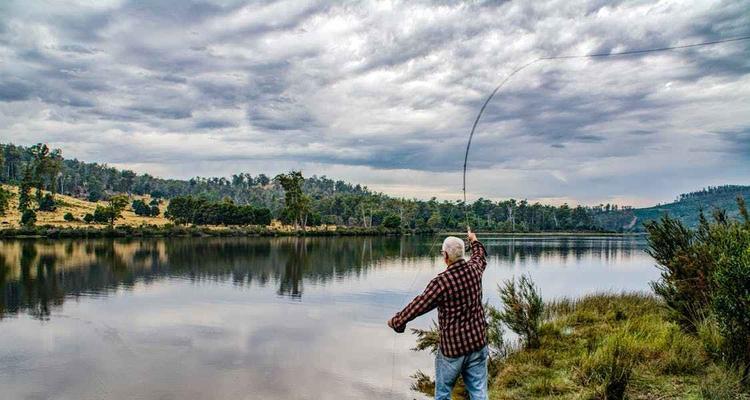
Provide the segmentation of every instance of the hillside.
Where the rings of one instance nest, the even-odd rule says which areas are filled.
[[[729,185],[714,187],[710,187],[703,190],[680,195],[676,201],[671,203],[633,210],[637,223],[634,229],[643,230],[643,223],[657,219],[666,214],[679,219],[691,228],[697,227],[701,210],[708,216],[716,209],[724,209],[730,218],[739,218],[739,212],[736,201],[738,195],[750,200],[750,186]]]
[[[738,214],[735,201],[738,194],[750,199],[750,186],[720,186],[682,195],[673,203],[640,209],[612,204],[572,207],[566,204],[555,206],[512,199],[496,201],[481,198],[469,204],[459,202],[397,198],[371,191],[365,186],[313,175],[304,177],[301,188],[307,199],[306,219],[309,226],[329,225],[368,228],[386,226],[415,231],[462,230],[468,222],[475,230],[502,232],[643,232],[643,222],[656,219],[667,212],[694,228],[701,209],[709,213],[715,208],[724,208],[733,217]],[[119,193],[129,193],[135,198],[161,198],[166,200],[185,196],[201,197],[216,202],[230,200],[236,204],[267,208],[273,218],[285,223],[291,223],[285,212],[284,190],[276,180],[262,173],[253,174],[242,172],[226,177],[197,177],[185,180],[165,179],[99,164],[63,158],[61,150],[51,149],[43,144],[27,147],[0,143],[0,183],[19,186],[25,172],[31,172],[31,181],[39,183],[40,187],[64,195],[57,213],[39,213],[38,224],[78,225],[62,220],[64,213],[71,212],[78,218],[94,209],[98,201]],[[123,223],[131,225],[167,223],[164,218],[137,217],[129,210]],[[15,226],[19,220],[16,208],[12,205],[9,214],[0,220],[7,226]]]
[[[104,205],[104,202],[92,202],[69,196],[56,194],[57,208],[54,212],[37,212],[37,225],[49,225],[61,227],[97,226],[104,227],[96,223],[88,224],[82,221],[84,215],[88,213],[93,213],[97,205]],[[18,187],[11,185],[0,185],[5,189],[13,193],[9,206],[5,216],[0,216],[0,228],[12,228],[19,227],[20,215],[18,208]],[[163,203],[160,207],[161,214],[156,217],[146,217],[138,216],[129,208],[122,213],[123,218],[118,220],[118,225],[121,224],[136,226],[144,224],[149,225],[163,225],[171,222],[162,215],[166,207]],[[72,213],[79,221],[65,221],[64,216],[68,212]],[[140,199],[150,201],[149,196],[132,196],[131,200]]]

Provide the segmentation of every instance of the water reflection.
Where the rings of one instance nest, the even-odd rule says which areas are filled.
[[[306,399],[407,399],[422,398],[409,390],[411,374],[418,369],[431,373],[433,361],[429,354],[411,352],[415,339],[408,335],[395,336],[383,323],[444,267],[430,237],[388,238],[201,238],[130,240],[0,241],[0,386],[3,398],[74,399],[104,398],[215,399],[251,398],[269,400]],[[600,290],[643,290],[657,274],[639,239],[567,237],[499,237],[484,238],[490,256],[483,286],[486,299],[497,304],[496,283],[520,273],[531,273],[546,298],[577,295]],[[434,314],[414,320],[413,327],[427,328]]]
[[[210,238],[155,239],[141,240],[0,241],[0,319],[23,311],[38,319],[49,318],[51,308],[61,306],[67,297],[106,295],[120,288],[130,289],[136,282],[150,283],[165,277],[177,277],[194,282],[207,281],[228,281],[237,286],[274,286],[278,295],[301,299],[306,284],[324,285],[333,279],[346,279],[358,277],[390,260],[404,260],[426,258],[434,261],[436,249],[433,241],[428,238],[406,237],[400,238]],[[488,237],[483,240],[487,245],[491,264],[531,264],[550,263],[564,266],[571,259],[579,263],[585,258],[598,258],[605,264],[643,256],[643,241],[637,238],[559,237]]]

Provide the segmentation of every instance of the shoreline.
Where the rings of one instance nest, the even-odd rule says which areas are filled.
[[[110,228],[98,226],[72,227],[42,226],[26,228],[8,228],[0,229],[0,239],[89,238],[109,238],[168,237],[296,237],[375,236],[407,236],[422,235],[426,236],[447,235],[462,236],[466,232],[421,230],[409,231],[394,229],[350,227],[338,227],[332,230],[307,230],[309,231],[279,229],[257,226],[231,227],[189,226],[166,226],[146,225],[140,226],[123,225]],[[599,237],[637,237],[645,235],[639,232],[626,233],[620,232],[603,232],[599,231],[589,232],[554,232],[484,232],[478,231],[479,236],[495,235],[507,237],[552,237],[556,236]]]

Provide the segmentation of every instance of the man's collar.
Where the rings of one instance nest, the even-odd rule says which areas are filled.
[[[449,269],[454,268],[466,263],[465,259],[460,259],[450,264],[447,269]]]

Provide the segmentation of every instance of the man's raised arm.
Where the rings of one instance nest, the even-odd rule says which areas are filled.
[[[476,267],[483,271],[485,270],[487,264],[486,259],[486,251],[482,243],[478,241],[476,234],[469,229],[467,233],[467,236],[470,242],[471,250],[472,254],[468,263],[471,265]]]

